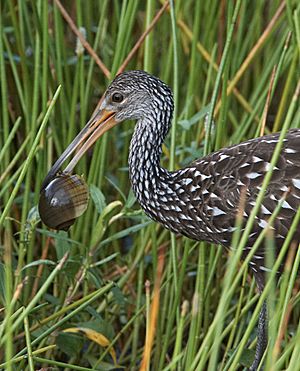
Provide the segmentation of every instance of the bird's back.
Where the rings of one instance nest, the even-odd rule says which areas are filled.
[[[278,133],[251,140],[220,150],[193,162],[187,167],[176,172],[176,176],[170,177],[170,187],[179,190],[178,196],[182,204],[181,212],[177,213],[179,232],[193,239],[205,240],[221,244],[227,247],[232,247],[231,242],[236,223],[237,212],[243,216],[244,221],[242,229],[244,229],[261,187],[265,176],[269,170],[272,156],[279,139]],[[251,248],[262,230],[268,226],[268,221],[279,202],[282,201],[282,206],[271,227],[276,247],[277,254],[289,231],[296,213],[300,205],[300,130],[292,129],[286,134],[278,160],[275,166],[260,209],[255,218],[245,249],[245,256]],[[264,262],[265,250],[262,243],[251,262],[252,270],[260,269],[264,270]],[[292,240],[300,243],[300,229],[298,226]]]

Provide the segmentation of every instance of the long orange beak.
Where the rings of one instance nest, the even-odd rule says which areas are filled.
[[[84,128],[80,132],[70,144],[58,159],[52,167],[45,178],[42,185],[41,189],[44,189],[51,180],[56,176],[65,160],[69,158],[73,152],[77,150],[75,155],[65,169],[64,172],[71,172],[77,163],[87,150],[93,145],[95,141],[111,128],[117,124],[115,120],[115,112],[109,111],[103,109],[98,111],[88,122]]]

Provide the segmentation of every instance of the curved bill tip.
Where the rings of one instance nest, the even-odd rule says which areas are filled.
[[[63,163],[76,151],[75,155],[73,157],[63,172],[72,172],[72,171],[80,159],[95,142],[107,131],[117,124],[117,122],[115,119],[115,112],[101,109],[91,118],[85,126],[65,150],[52,167],[48,173],[44,180],[41,188],[44,189],[47,185],[56,175],[59,171]]]

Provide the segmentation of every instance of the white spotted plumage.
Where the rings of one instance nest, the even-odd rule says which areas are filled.
[[[300,130],[294,129],[290,130],[283,141],[283,147],[275,167],[271,166],[272,155],[279,139],[279,134],[273,134],[251,140],[220,150],[194,162],[184,168],[174,172],[170,172],[160,166],[160,157],[162,144],[170,128],[173,110],[172,91],[160,80],[142,71],[133,71],[118,76],[108,89],[107,94],[117,90],[131,97],[130,113],[120,112],[122,119],[135,118],[137,122],[131,142],[129,158],[129,169],[132,186],[137,199],[146,213],[172,231],[183,234],[193,239],[219,243],[229,248],[235,228],[236,217],[239,212],[245,218],[242,231],[248,219],[262,185],[265,176],[268,171],[273,171],[266,193],[248,238],[244,256],[248,253],[262,230],[269,227],[268,220],[281,200],[282,206],[273,225],[274,237],[277,247],[276,254],[278,253],[300,204]],[[251,262],[252,269],[259,274],[264,260],[264,247],[260,246]],[[298,227],[293,237],[296,242],[300,242],[300,231]],[[243,196],[245,208],[240,210]]]

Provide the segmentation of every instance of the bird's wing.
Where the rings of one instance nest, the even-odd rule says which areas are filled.
[[[230,245],[235,223],[237,212],[240,211],[246,221],[250,214],[262,185],[265,176],[269,170],[272,156],[279,139],[279,134],[270,135],[251,140],[220,150],[192,163],[189,167],[190,171],[185,172],[184,177],[193,179],[192,183],[185,187],[190,196],[190,201],[198,211],[199,215],[203,218],[203,222],[208,225],[212,233],[219,242],[226,246]],[[255,220],[248,242],[251,247],[260,231],[267,226],[267,222],[280,200],[284,199],[281,209],[274,223],[276,242],[281,244],[288,232],[294,217],[300,205],[300,130],[295,129],[289,131],[286,136],[276,165],[273,170],[272,177],[265,193],[263,202]],[[299,227],[296,234],[297,239],[300,240]]]

